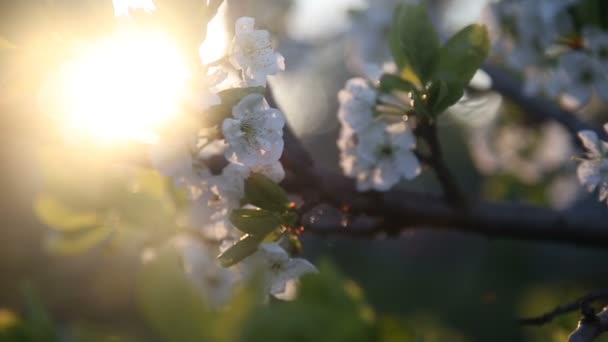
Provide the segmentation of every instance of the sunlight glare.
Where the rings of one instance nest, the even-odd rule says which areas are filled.
[[[186,90],[187,82],[191,75],[188,65],[173,41],[159,32],[144,32],[136,30],[132,32],[122,32],[99,42],[82,51],[77,58],[66,66],[63,82],[63,104],[66,117],[65,122],[70,132],[83,134],[98,140],[114,142],[132,139],[147,140],[154,140],[154,130],[168,121],[179,109],[181,98]]]
[[[118,17],[125,16],[129,16],[130,9],[140,9],[149,12],[155,10],[156,6],[152,0],[112,0],[114,11],[114,15]]]
[[[207,27],[207,35],[204,42],[199,46],[199,55],[204,65],[215,61],[224,56],[227,45],[227,41],[228,37],[225,26],[226,24],[226,3],[224,2],[219,8],[216,15],[214,17],[209,23]]]

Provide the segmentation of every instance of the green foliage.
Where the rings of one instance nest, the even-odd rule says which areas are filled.
[[[404,79],[420,87],[424,87],[426,83],[430,80],[439,58],[439,38],[428,15],[425,5],[400,4],[395,11],[393,22],[389,35],[389,43],[392,53],[401,75]]]
[[[399,69],[399,75],[383,75],[380,82],[380,92],[390,92],[395,90],[406,91],[411,91],[414,99],[415,110],[421,115],[427,115],[436,116],[455,103],[462,97],[465,88],[489,52],[489,42],[487,30],[483,26],[475,24],[467,26],[454,35],[440,47],[439,39],[426,10],[423,5],[402,4],[396,9],[389,37],[389,42],[393,56]]]
[[[397,341],[389,339],[389,335],[400,337],[399,341],[409,342],[408,334],[396,324],[388,327],[384,319],[378,320],[374,312],[365,301],[361,290],[354,282],[347,280],[333,267],[327,263],[322,263],[318,274],[307,275],[302,278],[298,296],[294,301],[290,302],[273,301],[268,307],[260,307],[249,315],[243,323],[239,341],[299,341],[303,342],[324,341]]]
[[[245,181],[244,187],[245,195],[242,202],[245,203],[251,204],[259,208],[282,213],[289,208],[289,201],[286,193],[280,186],[270,179],[262,174],[252,173]]]
[[[221,122],[226,118],[231,117],[232,113],[232,108],[245,96],[256,93],[261,94],[265,94],[265,87],[257,86],[258,87],[235,88],[227,89],[219,92],[218,94],[221,100],[220,104],[213,106],[206,110],[202,124],[206,127],[221,125]]]
[[[439,62],[433,74],[434,83],[439,85],[434,87],[439,89],[436,96],[430,98],[432,112],[439,113],[458,101],[462,95],[464,89],[468,84],[485,59],[489,51],[489,40],[487,31],[484,26],[473,24],[462,29],[450,38],[441,48],[440,53]]]
[[[10,312],[3,312],[4,322],[0,322],[0,341],[45,342],[60,341],[52,321],[41,299],[31,286],[26,285],[23,290],[23,296],[25,304],[25,314],[22,320]]]
[[[34,205],[34,210],[37,216],[45,223],[51,227],[60,231],[69,232],[93,226],[99,224],[99,218],[96,212],[92,210],[84,210],[80,211],[71,208],[64,203],[48,194],[41,194],[36,199]]]
[[[47,181],[47,192],[40,194],[34,202],[34,211],[41,221],[54,229],[46,242],[47,249],[56,254],[73,254],[83,252],[113,238],[119,239],[128,236],[133,237],[138,235],[137,231],[145,231],[145,234],[139,233],[139,240],[153,240],[158,236],[166,236],[176,231],[175,221],[177,210],[174,192],[165,178],[157,172],[150,169],[140,168],[128,169],[121,172],[109,172],[105,180],[100,180],[78,175],[72,177],[75,181],[69,187],[64,185],[69,183],[68,174],[56,173],[52,164],[43,164],[43,170],[49,174]],[[74,165],[77,172],[87,167],[83,165]],[[91,184],[80,184],[90,180]]]
[[[380,79],[380,83],[379,88],[380,91],[388,93],[397,90],[408,92],[416,90],[416,86],[404,79],[396,75],[390,74],[383,74]]]
[[[608,3],[603,0],[582,0],[577,2],[572,10],[575,19],[573,20],[577,30],[581,31],[584,26],[595,26],[604,30],[608,30]]]
[[[265,238],[263,236],[253,235],[245,235],[237,242],[225,251],[218,256],[220,263],[223,267],[229,267],[234,265],[257,251],[258,247],[262,242]]]
[[[277,232],[276,236],[272,236],[272,240],[276,240],[280,234],[279,229],[286,226],[293,226],[297,218],[296,214],[290,211],[287,194],[280,186],[264,175],[253,173],[245,180],[244,189],[244,197],[241,204],[250,204],[262,209],[234,209],[230,216],[230,220],[237,229],[247,234],[227,250],[218,256],[221,264],[225,267],[229,267],[239,262],[256,251],[259,245],[273,232]]]
[[[276,229],[283,225],[283,221],[280,215],[270,211],[265,210],[247,209],[234,209],[230,216],[230,220],[236,228],[243,232],[251,235],[266,236]]]
[[[162,337],[167,341],[198,341],[210,341],[210,329],[207,324],[210,320],[210,313],[206,304],[186,276],[179,256],[173,248],[162,249],[156,258],[146,264],[138,277],[137,303],[143,315],[157,332]]]
[[[73,232],[51,234],[45,241],[45,246],[48,251],[54,254],[63,255],[71,255],[85,252],[107,240],[112,236],[114,230],[107,227],[101,226],[92,227]]]

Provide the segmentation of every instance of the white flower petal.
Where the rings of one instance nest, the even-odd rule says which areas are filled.
[[[595,157],[599,157],[601,154],[599,140],[597,134],[593,131],[589,130],[579,131],[578,136],[582,143],[585,148],[589,151],[589,155]]]

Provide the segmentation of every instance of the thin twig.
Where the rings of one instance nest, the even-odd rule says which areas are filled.
[[[549,322],[558,316],[579,310],[582,308],[587,306],[596,301],[604,299],[608,299],[608,289],[601,289],[603,290],[594,291],[576,299],[575,301],[561,305],[550,311],[539,316],[518,319],[518,322],[523,325],[541,325]]]
[[[569,337],[569,342],[590,342],[600,335],[608,330],[608,307],[605,307],[601,312],[591,318],[587,317],[583,317],[579,322],[577,327]]]

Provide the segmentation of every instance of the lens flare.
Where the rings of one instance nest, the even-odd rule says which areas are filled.
[[[181,98],[185,92],[191,72],[185,59],[170,38],[158,32],[148,32],[135,31],[119,33],[107,39],[97,42],[84,49],[70,62],[65,66],[62,78],[62,98],[64,113],[64,122],[72,133],[78,133],[104,141],[113,141],[131,139],[152,140],[154,130],[165,123],[179,110]]]

